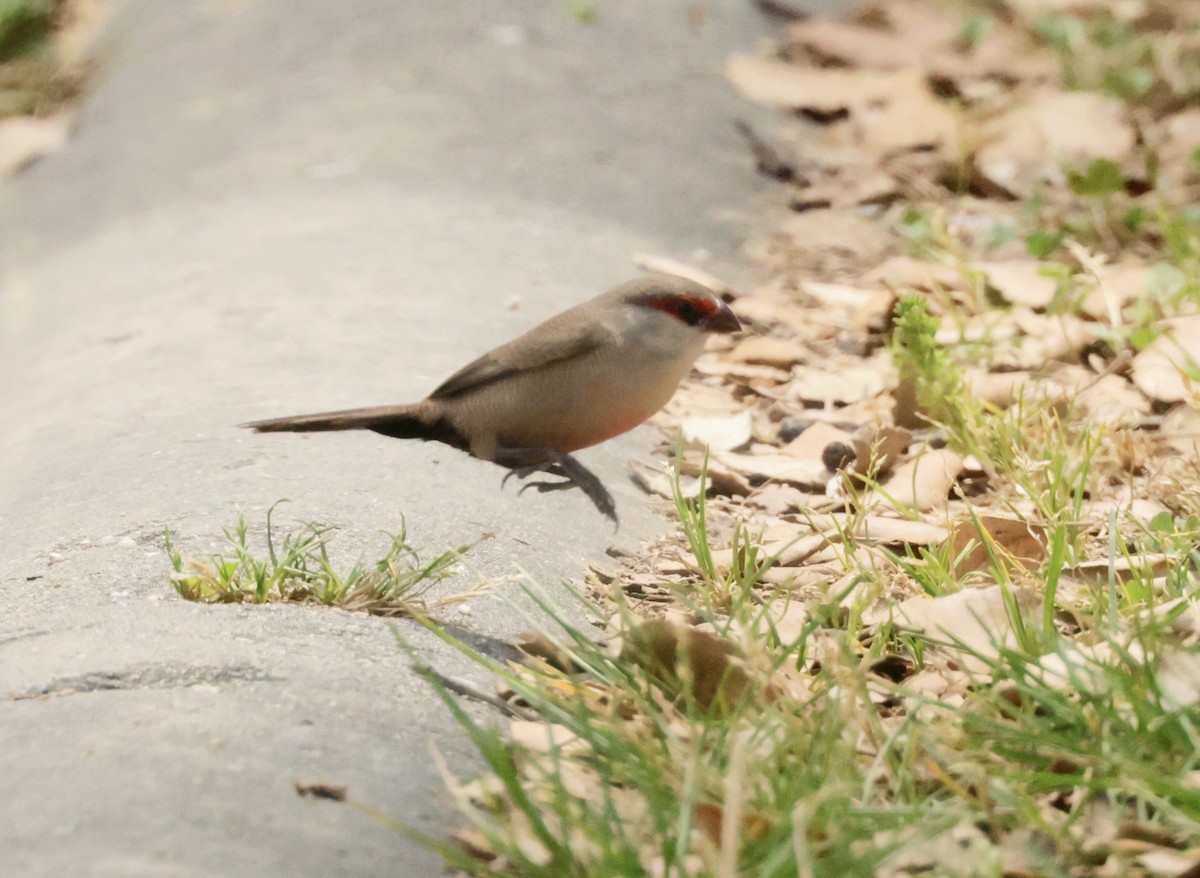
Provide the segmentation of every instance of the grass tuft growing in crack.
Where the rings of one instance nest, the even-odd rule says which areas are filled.
[[[336,527],[309,522],[278,539],[271,520],[278,503],[267,512],[265,542],[260,551],[252,545],[248,522],[240,511],[235,527],[223,529],[228,551],[202,559],[187,558],[177,549],[170,529],[164,531],[165,547],[173,569],[170,582],[184,600],[206,603],[257,603],[280,602],[321,604],[386,616],[417,615],[477,596],[479,589],[426,600],[428,589],[459,571],[459,561],[470,545],[442,553],[424,562],[407,540],[406,528],[390,537],[391,543],[381,558],[370,564],[360,557],[348,569],[340,570],[329,556],[329,545]]]

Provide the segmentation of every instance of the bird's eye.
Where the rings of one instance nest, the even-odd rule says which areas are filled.
[[[704,316],[703,311],[690,301],[684,300],[678,303],[676,311],[677,316],[684,322],[690,326],[696,326],[703,320]]]

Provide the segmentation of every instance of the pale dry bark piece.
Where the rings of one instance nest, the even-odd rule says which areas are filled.
[[[645,492],[671,500],[675,494],[671,474],[662,466],[651,466],[639,461],[630,459],[629,464],[631,480]],[[697,476],[680,475],[680,491],[683,497],[693,499],[699,496],[704,487]]]
[[[761,455],[739,454],[732,452],[721,452],[713,455],[713,459],[723,466],[752,480],[757,479],[779,481],[821,491],[831,475],[820,461],[801,460],[781,455]]]
[[[827,539],[841,541],[843,533],[857,541],[886,546],[911,545],[934,545],[944,542],[949,536],[949,531],[945,528],[930,522],[876,515],[829,514],[811,516],[808,520],[810,525]]]
[[[755,490],[746,499],[747,505],[773,515],[784,514],[806,506],[806,501],[811,495],[791,485],[771,483]]]
[[[1196,703],[1200,702],[1200,655],[1179,649],[1168,649],[1158,656],[1158,685],[1163,694],[1163,706],[1169,710],[1195,710]]]
[[[940,698],[952,689],[954,685],[945,675],[932,669],[926,668],[912,675],[901,683],[904,693],[927,697]]]
[[[1193,377],[1200,374],[1200,316],[1187,316],[1163,321],[1158,325],[1164,332],[1150,346],[1135,357],[1132,363],[1132,378],[1137,387],[1150,398],[1165,402],[1179,402],[1187,399],[1197,391],[1197,384]]]
[[[767,570],[762,579],[765,583],[778,586],[793,593],[804,593],[810,597],[822,597],[832,588],[831,584],[845,574],[844,564],[815,557],[799,567],[778,567]]]
[[[0,179],[18,172],[42,157],[58,150],[66,143],[70,135],[72,116],[68,113],[60,113],[46,118],[18,117],[0,120]]]
[[[922,74],[918,72],[893,74],[894,93],[880,105],[866,104],[858,110],[856,119],[861,125],[863,141],[883,154],[917,149],[932,150],[955,156],[959,153],[959,133],[962,126],[958,115],[930,92]]]
[[[773,367],[733,361],[726,359],[702,359],[695,364],[694,368],[697,373],[704,375],[725,378],[735,383],[742,383],[755,388],[778,386],[787,383],[791,377],[790,372]]]
[[[1179,404],[1174,407],[1164,416],[1159,433],[1170,446],[1183,454],[1200,458],[1200,411],[1185,404]]]
[[[835,173],[833,164],[826,167],[827,173],[813,180],[811,184],[804,188],[798,199],[816,209],[825,207],[840,208],[868,204],[889,204],[901,196],[899,183],[893,174],[878,168],[873,161],[871,165],[838,165]]]
[[[845,284],[805,281],[802,285],[802,290],[822,305],[857,310],[867,306],[880,290],[859,287]]]
[[[741,321],[765,327],[782,326],[791,328],[793,322],[799,320],[801,316],[797,313],[801,310],[795,298],[772,292],[761,292],[753,295],[741,298],[731,303],[730,308]]]
[[[1015,196],[1029,197],[1042,185],[1064,186],[1065,180],[1062,165],[1082,167],[1096,159],[1106,159],[1121,165],[1130,157],[1135,143],[1135,132],[1125,117],[1125,107],[1119,100],[1092,92],[1064,92],[1044,88],[1023,100],[1017,99],[1010,110],[987,125],[983,133],[984,144],[975,154],[975,164],[980,174],[993,184]]]
[[[777,227],[777,234],[784,239],[789,251],[789,260],[799,259],[802,265],[812,265],[816,272],[805,276],[827,278],[831,276],[856,272],[883,259],[895,246],[894,238],[878,223],[873,222],[850,210],[820,210],[791,215]]]
[[[807,350],[793,339],[768,336],[754,336],[741,340],[727,356],[732,361],[756,365],[762,365],[789,371],[793,365],[807,358]]]
[[[770,604],[767,610],[780,645],[786,648],[797,641],[804,634],[804,629],[811,619],[811,614],[804,603],[788,599],[774,601]]]
[[[980,868],[981,863],[990,863],[995,857],[993,844],[984,831],[965,819],[955,826],[932,835],[926,835],[916,842],[896,846],[895,850],[871,870],[875,878],[906,878],[924,874],[975,875],[986,874],[985,870]]]
[[[799,366],[793,371],[793,378],[788,396],[793,400],[817,402],[828,408],[837,404],[846,405],[877,397],[885,391],[894,379],[890,367],[880,363],[858,360],[859,365],[848,365],[842,368],[833,369]]]
[[[943,263],[916,259],[909,256],[892,256],[868,271],[862,278],[866,282],[882,284],[894,289],[913,289],[926,291],[963,289],[963,278],[961,272],[954,267]]]
[[[1094,377],[1084,384],[1072,398],[1094,420],[1112,425],[1121,424],[1132,425],[1152,410],[1149,401],[1126,380],[1114,374]]]
[[[851,448],[854,440],[853,434],[825,422],[817,421],[780,449],[781,453],[790,457],[822,462],[825,449],[832,443],[842,443]]]
[[[1032,260],[1008,262],[981,262],[972,264],[972,269],[983,274],[989,285],[996,289],[1005,300],[1013,304],[1043,309],[1053,301],[1057,288],[1057,280],[1042,273],[1045,264]]]
[[[725,451],[742,447],[748,444],[752,436],[752,413],[749,407],[733,414],[725,415],[695,415],[684,418],[680,424],[680,429],[685,441],[706,446],[713,450]]]
[[[533,720],[510,720],[509,733],[512,742],[531,751],[544,753],[559,752],[565,755],[579,755],[589,753],[592,747],[576,733],[564,726]]]
[[[1200,148],[1200,108],[1191,108],[1175,114],[1163,120],[1156,126],[1152,126],[1147,134],[1159,157],[1160,175],[1159,190],[1170,199],[1181,189],[1186,193],[1186,187],[1200,180],[1200,169],[1192,158]]]
[[[810,51],[824,59],[837,61],[847,66],[887,71],[921,66],[928,57],[929,45],[923,44],[906,33],[903,39],[893,32],[849,22],[814,17],[794,24],[788,30],[789,41],[794,45]]]
[[[879,492],[872,492],[868,502],[881,503],[921,511],[943,506],[948,502],[950,492],[964,468],[963,456],[948,449],[936,449],[928,451],[898,467]]]
[[[1152,850],[1139,854],[1135,858],[1138,864],[1144,868],[1148,874],[1168,878],[1180,878],[1195,874],[1197,863],[1195,856],[1183,852],[1159,846]]]
[[[1096,328],[1072,314],[1041,314],[1023,307],[1017,307],[1009,314],[1009,327],[1017,330],[1021,337],[1019,342],[1000,352],[994,364],[1006,368],[1027,370],[1043,367],[1047,361],[1062,360],[1077,362],[1082,349],[1098,339]]]
[[[873,103],[887,100],[895,91],[896,84],[892,74],[868,71],[804,68],[784,62],[768,60],[736,52],[727,60],[725,72],[734,87],[751,101],[778,109],[808,109],[827,114],[854,109]]]
[[[1002,372],[993,372],[974,368],[966,371],[965,376],[966,387],[971,396],[1002,408],[1007,408],[1019,399],[1035,382],[1030,372],[1026,371]]]
[[[1071,640],[1065,640],[1057,651],[1043,656],[1029,669],[1042,684],[1063,692],[1084,691],[1093,696],[1106,693],[1111,689],[1110,669],[1122,665],[1143,663],[1146,655],[1140,644],[1135,642],[1130,644],[1126,653],[1117,650],[1108,642],[1084,644]]]
[[[451,836],[455,842],[461,846],[471,856],[485,862],[489,862],[495,859],[498,855],[485,835],[479,830],[473,827],[467,827],[456,830]]]
[[[1064,568],[1063,572],[1078,581],[1086,582],[1094,586],[1108,585],[1110,578],[1119,584],[1138,577],[1156,577],[1165,575],[1173,562],[1171,556],[1160,553],[1148,553],[1130,558],[1123,556],[1116,557],[1111,563],[1106,559],[1083,562]]]
[[[989,660],[997,657],[1001,648],[1016,646],[1018,642],[1010,614],[1010,603],[1002,586],[994,585],[983,589],[970,589],[937,598],[917,597],[903,601],[895,607],[895,621],[902,626],[959,647],[962,666],[975,673],[987,673],[990,669]],[[1010,588],[1011,604],[1020,614],[1026,628],[1035,629],[1039,626],[1036,610],[1040,609],[1041,597],[1034,589]]]
[[[1139,262],[1128,261],[1103,266],[1096,277],[1089,277],[1084,282],[1091,281],[1092,288],[1082,299],[1079,307],[1083,313],[1096,319],[1103,319],[1115,325],[1119,322],[1120,315],[1126,306],[1140,299],[1148,291],[1152,276],[1151,267]]]
[[[819,534],[806,533],[792,539],[775,541],[763,544],[758,551],[760,563],[769,563],[777,567],[793,567],[806,561],[830,543],[827,537]],[[712,557],[714,564],[718,569],[726,572],[733,568],[734,560],[734,553],[732,549],[713,550]]]

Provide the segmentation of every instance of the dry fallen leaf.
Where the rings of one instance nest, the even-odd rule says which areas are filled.
[[[724,415],[695,415],[684,418],[679,425],[685,441],[706,446],[712,451],[726,451],[742,447],[749,443],[753,433],[752,422],[752,413],[750,409],[745,409],[734,414]]]
[[[928,291],[963,289],[963,278],[960,272],[952,266],[943,263],[916,259],[909,256],[892,256],[868,271],[863,278],[867,282],[884,284],[894,289],[910,289]]]
[[[630,476],[632,481],[649,494],[655,495],[671,500],[674,495],[674,488],[671,474],[662,465],[652,466],[636,460],[629,460]],[[680,474],[680,492],[684,498],[694,499],[699,496],[704,488],[696,474],[688,475]]]
[[[981,132],[984,144],[975,155],[975,166],[984,178],[1014,196],[1029,197],[1043,184],[1061,187],[1065,182],[1062,166],[1082,167],[1096,159],[1106,159],[1120,165],[1130,157],[1135,143],[1134,129],[1125,118],[1125,110],[1121,101],[1095,92],[1062,92],[1051,89],[1042,89],[1022,99],[1015,100],[1011,109],[995,119]]]
[[[781,453],[789,457],[814,461],[823,461],[826,449],[836,442],[851,448],[854,440],[853,434],[823,421],[817,421],[803,431],[794,439],[780,449]]]
[[[722,826],[725,819],[725,811],[720,805],[711,803],[700,803],[695,806],[694,817],[698,827],[712,845],[720,845],[721,841]],[[770,821],[762,815],[753,813],[742,815],[736,838],[752,841],[765,835],[772,825]]]
[[[842,539],[842,534],[862,543],[889,546],[912,545],[931,545],[944,541],[949,535],[947,530],[933,523],[880,515],[861,515],[841,513],[834,513],[826,515],[811,515],[806,520],[811,526],[831,541]]]
[[[831,475],[820,460],[800,460],[782,455],[754,454],[740,454],[733,452],[722,452],[713,455],[713,460],[753,481],[764,480],[778,481],[819,490],[823,489]]]
[[[1009,407],[1029,389],[1033,381],[1030,371],[998,372],[987,371],[980,369],[968,369],[965,376],[968,391],[973,397],[1003,408]]]
[[[660,619],[643,622],[625,635],[620,658],[641,667],[673,693],[685,692],[702,711],[722,713],[740,701],[752,679],[736,659],[733,644],[719,636],[687,626]]]
[[[997,562],[1010,570],[1016,567],[1034,568],[1040,565],[1046,556],[1045,530],[1043,526],[1013,517],[989,514],[977,516],[975,520],[964,521],[955,526],[952,537],[951,550],[954,558],[959,559],[956,568],[959,573],[984,570],[991,564],[991,557],[983,540],[989,539],[994,543]],[[960,557],[971,543],[975,544],[965,557]]]
[[[959,116],[930,92],[924,76],[919,72],[893,74],[894,91],[882,105],[868,104],[858,111],[863,141],[883,154],[908,150],[931,150],[951,154],[957,153],[960,125]]]
[[[1158,325],[1163,332],[1150,346],[1135,357],[1131,367],[1133,380],[1137,387],[1150,398],[1165,402],[1178,402],[1188,399],[1196,390],[1196,377],[1200,375],[1200,316],[1187,316],[1164,321]]]
[[[901,426],[880,426],[876,423],[861,426],[855,434],[852,443],[857,455],[854,465],[855,471],[859,473],[869,473],[873,471],[877,477],[891,470],[909,448],[913,439],[911,431]]]
[[[861,107],[887,99],[895,90],[896,84],[892,74],[868,71],[802,68],[792,64],[735,53],[726,63],[726,75],[737,90],[753,102],[780,109],[809,109],[826,114]]]
[[[1151,267],[1136,261],[1126,261],[1101,267],[1096,277],[1090,278],[1091,288],[1084,296],[1080,303],[1080,310],[1085,314],[1096,319],[1103,319],[1115,325],[1119,322],[1120,316],[1125,307],[1139,300],[1148,290],[1152,274]]]
[[[985,276],[989,285],[996,289],[1005,300],[1013,304],[1022,305],[1034,308],[1043,308],[1050,304],[1054,297],[1057,289],[1057,281],[1043,272],[1044,264],[1033,260],[1006,262],[984,262],[976,263],[971,267]]]
[[[870,361],[858,360],[856,365],[848,364],[839,369],[831,362],[826,368],[802,366],[795,367],[791,384],[790,398],[800,401],[816,402],[826,406],[837,404],[845,405],[876,397],[885,391],[893,379],[890,370]]]
[[[958,646],[963,650],[960,656],[963,666],[976,674],[990,671],[989,660],[996,658],[1001,648],[1018,645],[1010,611],[1020,612],[1025,628],[1036,628],[1038,623],[1035,609],[1040,608],[1041,596],[1033,589],[1004,588],[997,585],[982,589],[970,589],[936,598],[918,597],[906,600],[895,607],[895,620],[902,626]]]
[[[566,755],[578,755],[590,752],[591,746],[575,732],[564,726],[536,720],[514,720],[509,722],[509,736],[515,745],[534,752],[543,753],[557,752]]]
[[[793,339],[768,336],[753,336],[741,340],[728,355],[731,360],[750,364],[770,366],[782,370],[789,370],[793,365],[806,359],[807,351]]]
[[[1164,415],[1159,432],[1165,442],[1182,454],[1200,458],[1200,411],[1185,404],[1178,404]]]
[[[949,498],[949,493],[964,468],[963,456],[948,449],[937,449],[929,451],[897,467],[891,477],[883,484],[881,493],[872,492],[872,499],[904,509],[926,510],[945,505]]]
[[[807,534],[785,539],[781,539],[765,542],[758,548],[758,560],[761,565],[770,562],[773,566],[784,567],[794,566],[804,562],[830,543],[826,536],[817,534]],[[730,549],[718,549],[711,552],[713,564],[718,570],[726,572],[732,568],[734,561],[734,551]]]
[[[808,50],[822,60],[836,61],[846,66],[882,70],[894,70],[912,67],[920,67],[928,56],[928,46],[906,35],[900,40],[895,33],[877,28],[838,20],[814,17],[794,24],[789,29],[789,40],[795,46]]]
[[[791,215],[779,224],[775,234],[786,253],[787,264],[798,266],[806,277],[814,279],[830,279],[858,273],[868,266],[876,264],[895,248],[895,240],[882,226],[851,210],[817,210]],[[808,322],[812,316],[800,313],[793,316],[793,320]]]

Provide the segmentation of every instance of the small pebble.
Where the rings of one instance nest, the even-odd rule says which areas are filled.
[[[836,472],[841,470],[858,457],[855,451],[850,445],[843,442],[833,442],[826,446],[822,454],[822,462],[829,471]]]
[[[49,563],[54,564],[62,562],[66,560],[66,556],[59,552],[49,552],[47,558]]]
[[[129,536],[123,536],[117,541],[117,545],[122,548],[136,548],[137,544],[133,538]]]

